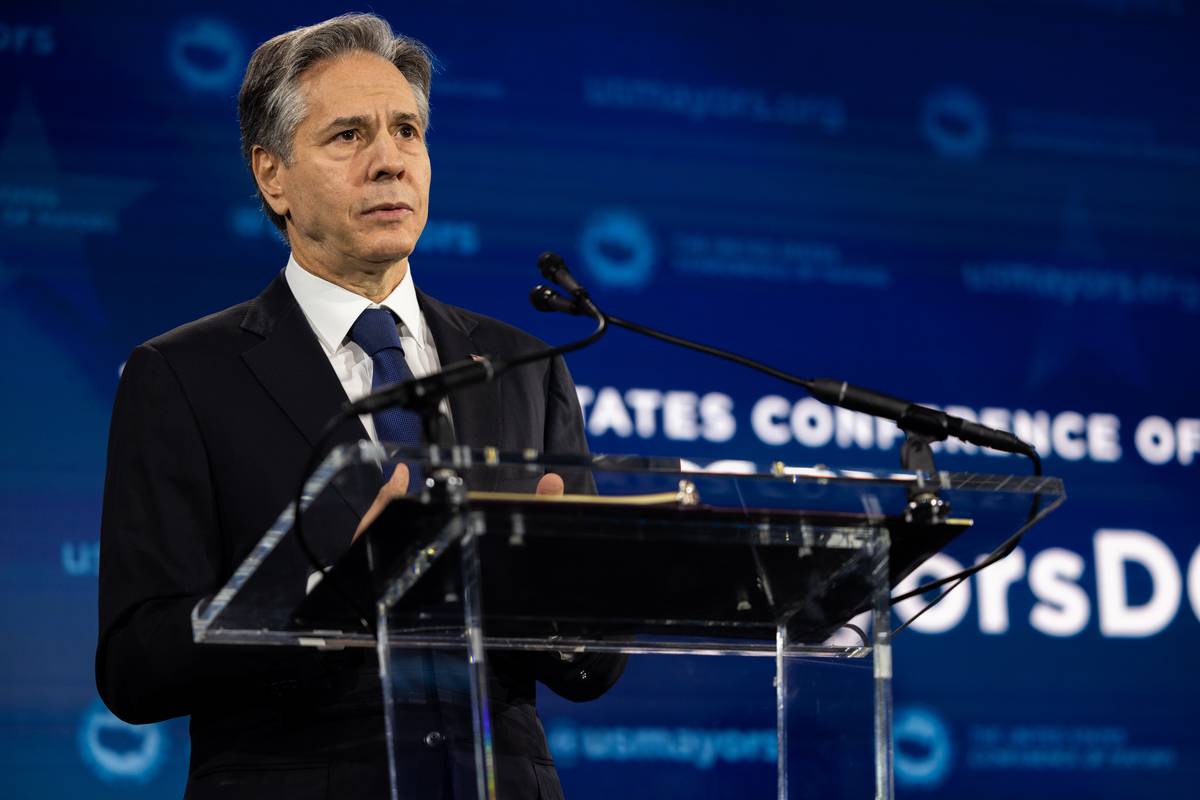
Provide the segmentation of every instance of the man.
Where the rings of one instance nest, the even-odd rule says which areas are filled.
[[[443,304],[415,290],[409,259],[428,217],[430,165],[426,142],[431,60],[421,43],[393,35],[387,23],[373,15],[346,15],[268,40],[251,57],[239,98],[243,150],[267,214],[286,236],[292,252],[286,268],[257,298],[155,338],[135,350],[125,368],[114,407],[102,522],[97,683],[104,700],[119,717],[137,724],[190,714],[189,798],[384,796],[387,778],[379,688],[370,654],[195,645],[189,616],[194,605],[220,588],[293,496],[304,463],[323,426],[345,401],[367,393],[384,370],[419,376],[476,354],[508,357],[540,347],[538,340],[502,323]],[[620,674],[624,660],[594,655],[585,665],[544,654],[495,658],[491,689],[500,797],[555,797],[561,794],[534,706],[535,679],[572,699],[590,699],[605,691]],[[446,405],[459,444],[572,453],[587,449],[580,412],[565,364],[557,359],[512,371],[498,381],[458,393]],[[438,687],[444,658],[425,654],[402,695],[396,751],[405,797],[470,795],[451,709]],[[379,415],[343,423],[334,442],[391,437],[407,423]],[[339,519],[323,520],[326,552],[339,552],[362,525],[362,512],[346,504]],[[403,492],[406,476],[399,470],[382,498]],[[562,479],[546,475],[538,491],[562,492]],[[297,564],[296,587],[306,583],[307,571]]]

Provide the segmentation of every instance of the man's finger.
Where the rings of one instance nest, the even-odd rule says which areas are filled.
[[[410,473],[407,464],[402,462],[397,465],[388,481],[380,490],[380,496],[387,494],[389,500],[407,493],[408,486],[410,479]]]
[[[565,490],[563,479],[556,473],[551,472],[543,475],[538,484],[536,490],[536,495],[562,496]]]
[[[380,490],[371,506],[364,515],[356,529],[352,541],[356,540],[378,517],[392,500],[398,497],[404,496],[407,492],[410,476],[407,464],[399,463],[389,479]]]

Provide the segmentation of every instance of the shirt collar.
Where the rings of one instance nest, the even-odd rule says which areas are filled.
[[[290,255],[284,274],[288,285],[326,352],[331,355],[344,345],[351,327],[365,309],[384,307],[395,313],[421,349],[425,348],[427,339],[424,319],[420,311],[410,264],[403,279],[383,301],[377,304],[364,297],[308,272]]]

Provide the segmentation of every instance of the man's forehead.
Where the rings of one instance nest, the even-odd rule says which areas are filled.
[[[390,62],[374,54],[357,52],[324,60],[306,71],[301,78],[300,87],[306,101],[309,118],[361,115],[376,109],[381,102],[391,113],[419,113],[415,93],[406,77]]]

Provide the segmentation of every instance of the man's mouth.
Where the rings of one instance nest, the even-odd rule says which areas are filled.
[[[399,219],[413,213],[412,207],[405,203],[381,203],[368,208],[363,215],[373,219]]]

